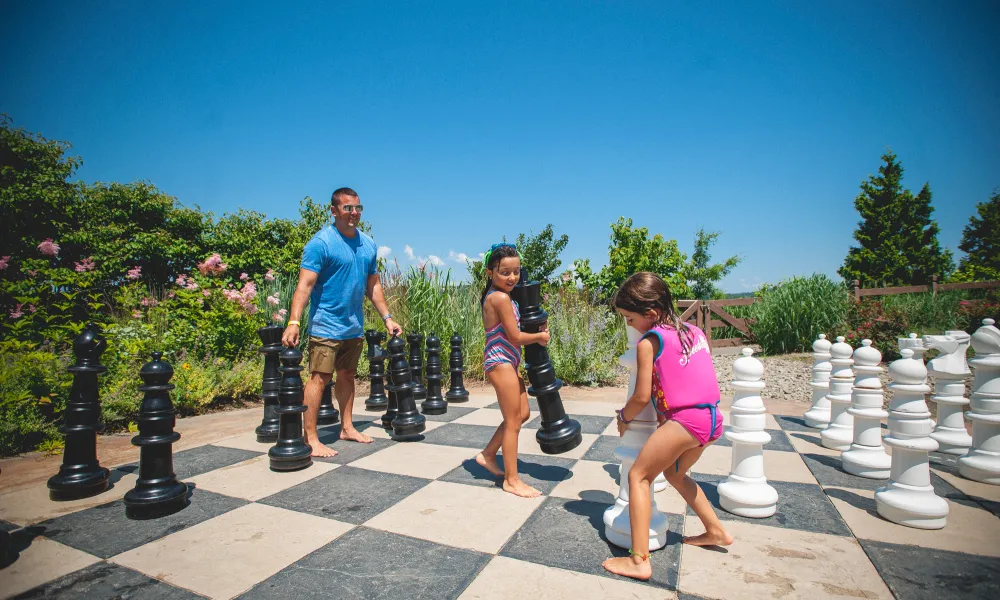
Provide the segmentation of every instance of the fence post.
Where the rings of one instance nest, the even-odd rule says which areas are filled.
[[[860,281],[856,279],[853,282],[853,292],[854,298],[856,302],[860,302]]]
[[[932,297],[936,299],[937,294],[938,290],[938,275],[932,275],[932,285],[931,283],[932,291]]]
[[[701,300],[701,307],[702,321],[703,325],[702,329],[705,334],[707,343],[711,349],[712,334],[711,329],[711,310],[707,300]]]

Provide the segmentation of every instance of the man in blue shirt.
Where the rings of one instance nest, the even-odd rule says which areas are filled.
[[[349,188],[339,188],[332,194],[331,207],[334,222],[317,233],[305,246],[301,263],[298,284],[292,300],[288,324],[283,335],[283,343],[290,347],[297,345],[300,339],[299,320],[308,299],[310,307],[308,326],[309,341],[308,350],[310,377],[305,387],[304,402],[307,408],[304,420],[305,441],[312,447],[312,456],[323,457],[334,456],[338,453],[319,442],[317,431],[317,417],[323,391],[335,370],[337,375],[333,391],[339,405],[342,422],[340,439],[371,444],[372,438],[358,431],[352,421],[356,370],[363,347],[364,320],[363,303],[366,295],[379,312],[390,334],[402,334],[402,329],[390,317],[377,270],[377,248],[372,238],[357,229],[363,207],[356,192]]]

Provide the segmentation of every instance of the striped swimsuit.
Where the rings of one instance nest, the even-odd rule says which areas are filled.
[[[520,364],[521,358],[521,350],[511,342],[503,327],[502,322],[498,322],[495,326],[486,330],[486,340],[484,356],[484,365],[486,374],[499,364],[511,364],[516,372]],[[515,318],[519,328],[520,320],[519,308],[516,301],[511,300]],[[491,294],[496,291],[491,289],[487,294]]]

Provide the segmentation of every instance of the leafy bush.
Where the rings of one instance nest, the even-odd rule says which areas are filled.
[[[793,277],[773,286],[764,286],[756,294],[758,301],[749,307],[748,313],[757,320],[751,325],[751,333],[766,354],[774,354],[807,351],[820,333],[828,333],[842,326],[850,303],[847,287],[842,283],[836,282],[821,274],[815,274],[809,277]]]
[[[1000,322],[1000,301],[995,299],[990,299],[963,301],[959,302],[958,313],[963,320],[961,328],[970,333],[972,333],[981,326],[984,319],[988,318],[992,319],[996,322]]]
[[[548,347],[548,352],[558,376],[567,383],[587,384],[611,384],[615,382],[618,365],[617,358],[626,351],[627,340],[624,327],[624,321],[617,313],[588,293],[569,288],[553,288],[545,297],[545,307],[549,315],[548,327],[551,335]]]
[[[0,353],[0,456],[6,456],[29,450],[46,441],[56,441],[61,439],[54,423],[62,414],[72,380],[65,367],[69,366],[68,358],[49,351],[38,350],[29,352]]]
[[[870,339],[873,346],[881,352],[885,361],[895,360],[900,357],[897,338],[906,337],[912,328],[908,315],[901,304],[891,304],[878,299],[866,298],[852,305],[844,325],[836,331],[835,335],[843,335],[852,347],[859,347],[863,339]]]
[[[881,297],[882,302],[889,310],[897,310],[904,315],[908,323],[910,330],[919,334],[931,334],[942,333],[947,330],[965,329],[965,320],[959,312],[960,303],[967,294],[963,291],[951,291],[941,292],[936,295],[930,293],[900,294]]]

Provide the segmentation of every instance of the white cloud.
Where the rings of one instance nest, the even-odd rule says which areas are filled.
[[[379,246],[377,254],[378,258],[384,259],[391,255],[391,248],[387,246]]]
[[[466,264],[469,259],[468,255],[464,253],[457,253],[453,251],[449,251],[448,258],[453,261],[460,264]]]
[[[440,267],[444,265],[444,261],[437,256],[433,255],[429,255],[427,262],[433,266]]]
[[[763,282],[759,277],[753,275],[752,281],[745,278],[740,278],[739,283],[742,288],[748,290],[755,290],[759,288]]]
[[[413,260],[415,257],[414,252],[411,246],[405,244],[404,248],[404,252],[408,259]]]

